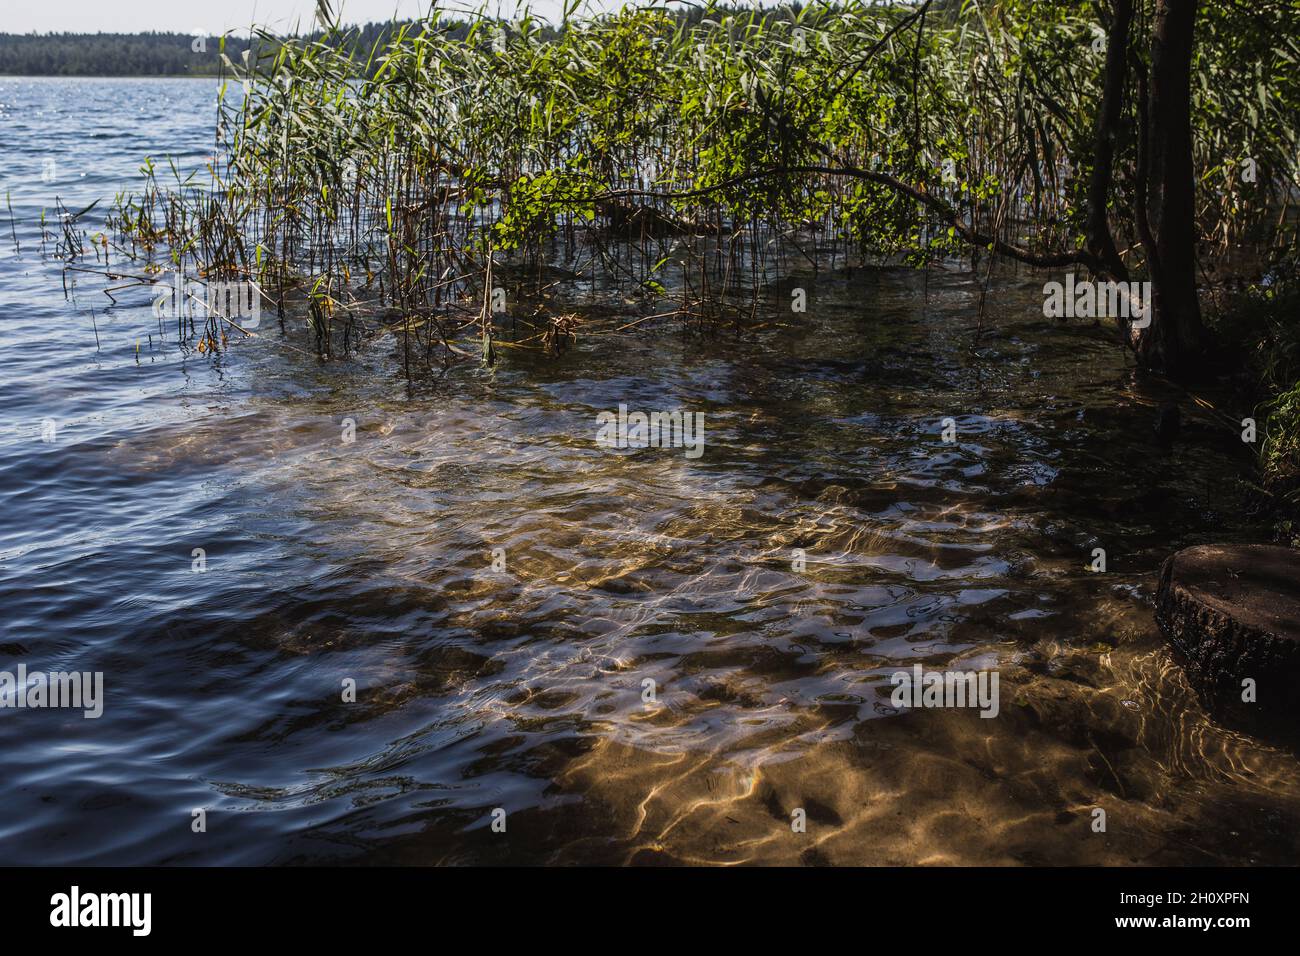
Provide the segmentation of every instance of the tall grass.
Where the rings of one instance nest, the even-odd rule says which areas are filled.
[[[141,254],[161,251],[204,277],[254,279],[281,316],[308,323],[322,355],[378,332],[400,335],[406,367],[464,357],[471,336],[481,356],[494,356],[493,284],[511,281],[511,301],[566,275],[655,301],[675,289],[671,315],[696,324],[745,323],[761,286],[788,270],[884,256],[920,263],[997,248],[1063,255],[1078,247],[1101,65],[1090,7],[991,2],[888,7],[856,1],[773,11],[717,9],[695,17],[649,7],[603,16],[569,16],[558,30],[524,13],[511,24],[472,14],[469,27],[438,14],[401,28],[384,47],[361,51],[347,32],[285,41],[262,33],[250,56],[225,62],[215,156],[206,183],[163,183],[150,163],[146,189],[119,201],[112,225]],[[1235,249],[1248,237],[1262,249],[1294,244],[1295,124],[1286,104],[1297,82],[1252,70],[1250,90],[1237,90],[1231,57],[1202,55],[1199,154],[1206,238]],[[1262,173],[1257,189],[1213,185],[1248,147]],[[1137,246],[1121,215],[1116,225],[1121,248]],[[1121,167],[1116,190],[1125,203],[1131,182]],[[1254,104],[1254,127],[1238,106],[1245,97]],[[1250,132],[1249,143],[1224,145]]]

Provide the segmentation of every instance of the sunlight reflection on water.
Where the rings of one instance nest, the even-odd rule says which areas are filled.
[[[735,342],[663,334],[589,337],[559,360],[508,354],[496,370],[465,369],[409,389],[387,344],[327,364],[283,347],[274,334],[204,359],[161,336],[136,360],[135,341],[153,331],[146,298],[112,307],[87,279],[65,304],[57,264],[41,261],[32,226],[0,262],[0,328],[6,359],[0,440],[0,594],[8,613],[1,664],[105,671],[108,703],[100,721],[35,710],[0,717],[8,770],[0,786],[4,862],[127,863],[363,860],[383,862],[1233,863],[1294,861],[1300,798],[1295,758],[1209,723],[1161,646],[1148,606],[1158,562],[1179,545],[1257,533],[1240,519],[1239,468],[1204,425],[1171,451],[1148,442],[1156,386],[1140,384],[1104,332],[1043,322],[1038,286],[1008,278],[990,298],[993,330],[972,355],[969,329],[978,291],[967,275],[899,270],[811,275],[808,321]],[[207,142],[206,81],[0,81],[22,217],[52,199],[30,176],[49,150],[70,170],[69,205],[129,185],[144,153]],[[917,662],[936,668],[1000,668],[1003,705],[997,720],[951,711],[895,712],[888,674]],[[706,454],[694,462],[672,448],[613,455],[595,445],[596,414],[623,404],[650,409],[688,408],[706,414]],[[133,136],[84,144],[125,111],[142,118]],[[1113,562],[1104,576],[1084,570],[1099,541]],[[508,841],[486,827],[492,807],[509,811]],[[220,823],[198,836],[188,826],[196,806]],[[1090,811],[1108,809],[1110,833],[1091,833]],[[791,834],[793,808],[807,810],[809,833]],[[44,418],[61,423],[56,443],[39,441]],[[939,421],[955,418],[959,440],[942,443]],[[356,443],[340,442],[342,419],[357,422]],[[343,680],[356,680],[356,704],[340,700]],[[191,572],[193,549],[204,549],[208,571]],[[177,125],[152,140],[164,115]]]

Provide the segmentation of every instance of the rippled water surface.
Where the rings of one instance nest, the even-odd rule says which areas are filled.
[[[1043,321],[1040,281],[1005,279],[992,292],[977,348],[978,284],[957,270],[834,270],[798,277],[810,293],[807,315],[781,314],[786,289],[773,290],[767,327],[746,337],[688,338],[676,332],[585,336],[560,359],[509,349],[496,369],[464,368],[408,386],[391,341],[324,364],[276,333],[238,342],[215,360],[162,337],[139,290],[112,303],[93,276],[70,276],[39,254],[38,217],[60,195],[73,209],[132,185],[147,154],[200,168],[212,134],[213,81],[0,79],[0,165],[19,225],[0,253],[0,669],[103,671],[107,703],[98,721],[69,710],[0,710],[0,863],[560,862],[1094,864],[1292,863],[1298,856],[1300,775],[1293,755],[1221,728],[1204,716],[1151,621],[1156,569],[1171,549],[1205,540],[1260,540],[1243,516],[1242,453],[1234,432],[1184,398],[1185,434],[1168,449],[1151,439],[1156,405],[1180,397],[1139,379],[1104,331]],[[928,668],[999,669],[1002,708],[994,720],[966,710],[894,711],[888,675],[918,662]],[[619,406],[704,412],[706,452],[696,461],[671,448],[616,454],[596,446],[596,414]],[[1096,547],[1107,551],[1106,574],[1086,569]],[[491,831],[493,808],[507,811],[506,833]],[[956,420],[957,442],[941,441],[943,418]],[[806,810],[807,833],[791,832],[794,809]],[[1094,808],[1106,810],[1107,832],[1093,833]],[[192,571],[194,548],[206,552],[207,572]]]

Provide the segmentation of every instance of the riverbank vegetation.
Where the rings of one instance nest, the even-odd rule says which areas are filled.
[[[1279,516],[1279,529],[1288,540],[1300,541],[1300,281],[1296,280],[1300,272],[1293,262],[1278,268],[1259,281],[1219,290],[1210,307],[1211,336],[1224,358],[1224,368],[1235,377],[1239,402],[1259,424],[1258,456],[1263,494]]]
[[[1117,316],[1117,332],[1143,370],[1186,382],[1224,373],[1229,350],[1258,375],[1267,474],[1284,485],[1300,473],[1293,429],[1300,414],[1290,293],[1296,282],[1300,137],[1300,40],[1296,0],[1208,3],[1191,0],[1092,0],[1055,4],[1010,0],[858,4],[751,9],[630,7],[611,15],[587,16],[570,6],[562,24],[435,14],[377,39],[342,30],[219,52],[224,72],[215,157],[205,181],[164,182],[150,163],[148,188],[120,200],[112,221],[122,245],[139,254],[164,249],[204,277],[254,279],[280,316],[307,322],[323,355],[377,333],[397,336],[407,371],[475,357],[494,362],[504,347],[551,347],[573,334],[577,319],[547,296],[559,282],[601,284],[640,302],[639,322],[741,330],[754,321],[760,294],[792,271],[851,261],[965,262],[985,279],[999,262],[1103,280],[1150,280],[1155,298],[1144,323]],[[507,340],[498,313],[505,302],[514,328],[523,313],[526,336]],[[220,347],[212,324],[202,331],[206,347]]]

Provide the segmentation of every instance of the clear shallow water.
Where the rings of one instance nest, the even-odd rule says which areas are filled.
[[[971,352],[978,289],[966,274],[878,269],[804,276],[810,309],[743,341],[656,335],[589,336],[558,360],[507,349],[496,370],[464,369],[408,386],[391,342],[324,364],[272,333],[207,358],[160,337],[145,296],[135,291],[114,306],[87,275],[65,301],[60,264],[38,256],[36,218],[60,194],[73,209],[132,185],[145,154],[200,166],[211,137],[212,81],[0,79],[0,142],[23,250],[0,255],[0,669],[104,671],[105,713],[0,709],[0,863],[542,862],[1031,863],[1294,863],[1300,826],[1300,768],[1293,756],[1209,722],[1161,645],[1148,604],[1161,559],[1187,543],[1262,537],[1243,517],[1236,435],[1184,401],[1184,438],[1165,450],[1149,437],[1162,387],[1141,383],[1102,332],[1042,320],[1040,282],[1005,280],[990,299],[987,334]],[[893,712],[887,675],[916,663],[935,668],[999,668],[1002,712],[988,721],[969,711]],[[704,412],[707,450],[694,462],[675,449],[615,455],[596,446],[596,414],[619,406]],[[1108,573],[1084,570],[1095,546],[1107,549]],[[808,833],[791,833],[793,808],[807,810]],[[494,807],[508,811],[506,834],[489,829]],[[939,440],[946,416],[959,424],[956,444]],[[1107,810],[1107,833],[1091,832],[1093,808]],[[207,833],[191,832],[193,809],[207,810]],[[644,679],[657,682],[658,705],[642,702]],[[206,550],[207,572],[191,571],[193,548]],[[340,700],[346,678],[357,681],[356,703]],[[506,571],[492,571],[492,549],[505,548]],[[356,442],[342,442],[343,419],[356,421]],[[40,440],[44,420],[58,424],[54,443]]]

